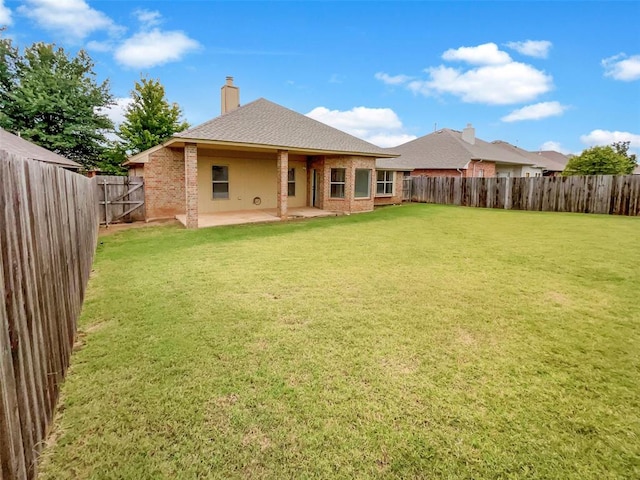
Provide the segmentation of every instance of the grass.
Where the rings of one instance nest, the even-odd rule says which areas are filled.
[[[353,216],[277,224],[219,228],[188,231],[175,227],[139,229],[102,237],[81,320],[80,348],[74,353],[51,446],[44,451],[41,479],[86,478],[478,478],[599,479],[640,478],[640,218],[491,210],[425,205],[406,205]]]

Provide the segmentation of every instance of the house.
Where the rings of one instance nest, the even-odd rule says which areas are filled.
[[[81,167],[81,165],[49,150],[24,139],[5,130],[0,127],[0,151],[5,151],[17,155],[17,156],[50,164],[72,171],[78,171]]]
[[[420,176],[501,177],[542,176],[543,168],[538,165],[537,158],[525,151],[505,142],[487,142],[476,137],[474,128],[470,124],[462,131],[442,129],[393,148],[393,151],[400,154],[400,158],[382,159],[378,162],[381,167],[409,170],[412,176]]]
[[[634,175],[640,175],[640,165],[637,165],[634,169],[632,173]]]
[[[379,147],[262,98],[240,107],[238,86],[233,85],[233,77],[228,77],[221,91],[222,115],[173,136],[163,143],[129,158],[126,163],[131,175],[143,175],[145,182],[145,205],[148,219],[174,217],[182,219],[188,228],[197,228],[199,217],[230,212],[273,209],[278,217],[285,218],[297,208],[312,208],[341,213],[369,212],[378,204],[402,201],[402,175],[390,168],[378,174],[375,159],[396,157],[397,153]]]
[[[559,152],[555,151],[546,150],[544,151],[539,151],[534,153],[538,156],[540,165],[544,167],[544,176],[559,176],[565,168],[570,158],[570,157]]]

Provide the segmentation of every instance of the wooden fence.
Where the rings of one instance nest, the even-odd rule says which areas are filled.
[[[143,177],[115,176],[101,176],[95,177],[98,189],[100,223],[108,225],[111,223],[122,222],[145,221],[144,198],[144,182]]]
[[[411,200],[417,202],[460,205],[465,206],[523,210],[592,213],[624,215],[635,216],[640,215],[640,174],[627,176],[583,176],[561,177],[499,178],[422,177],[412,177]]]
[[[0,294],[4,300],[0,305],[0,479],[33,479],[37,474],[38,455],[44,443],[58,397],[59,388],[68,366],[76,331],[76,322],[80,312],[95,250],[98,230],[98,203],[95,181],[57,167],[17,157],[0,150]]]

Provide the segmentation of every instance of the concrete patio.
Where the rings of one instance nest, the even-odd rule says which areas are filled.
[[[277,222],[282,220],[277,215],[276,209],[266,209],[262,210],[250,210],[227,212],[222,212],[211,214],[198,214],[198,228],[202,228],[218,226],[247,224],[256,223]],[[311,207],[302,207],[298,208],[289,208],[287,220],[320,217],[335,216],[342,215],[339,212],[329,211]],[[186,226],[186,214],[176,215],[176,219]]]

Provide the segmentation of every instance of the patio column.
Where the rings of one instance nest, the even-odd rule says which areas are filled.
[[[198,228],[198,196],[197,173],[197,145],[192,143],[187,143],[184,148],[185,176],[186,224],[186,228]]]
[[[277,155],[277,216],[283,219],[287,218],[288,188],[288,151],[284,150],[278,150]]]

